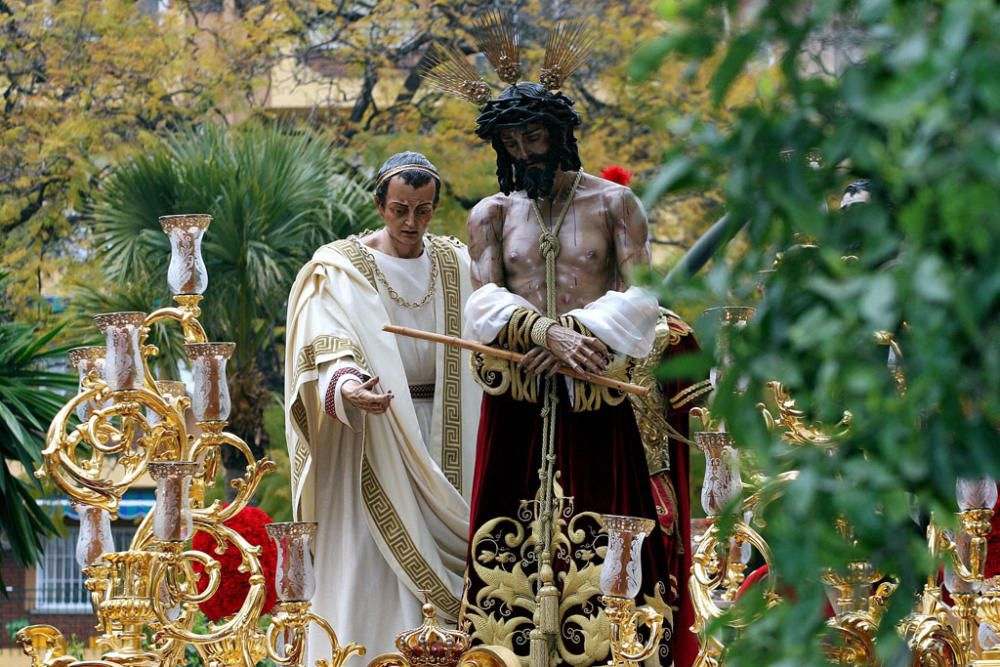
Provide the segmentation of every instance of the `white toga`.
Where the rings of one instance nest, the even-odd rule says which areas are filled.
[[[467,356],[428,342],[381,332],[384,323],[454,334],[469,288],[467,251],[440,239],[434,252],[439,262],[435,297],[418,309],[405,308],[390,297],[386,286],[363,268],[373,260],[402,300],[417,303],[427,291],[431,270],[430,251],[414,259],[396,258],[345,240],[322,248],[300,274],[290,298],[287,367],[286,393],[297,398],[288,401],[289,447],[293,460],[293,493],[302,518],[320,522],[315,549],[317,586],[312,608],[331,623],[341,643],[354,642],[366,645],[366,661],[381,653],[395,651],[394,635],[421,624],[419,588],[428,588],[443,617],[455,614],[463,580],[468,523],[468,497],[471,487],[480,394],[470,376]],[[344,401],[339,388],[352,376],[340,371],[348,368],[380,378],[378,388],[396,395],[385,415],[367,415]],[[408,385],[435,385],[434,397],[411,399]],[[310,661],[327,655],[315,632],[311,635]],[[333,376],[339,377],[331,397],[336,418],[324,411],[324,401]],[[445,391],[445,369],[452,371],[452,392]],[[443,283],[452,294],[445,298]]]

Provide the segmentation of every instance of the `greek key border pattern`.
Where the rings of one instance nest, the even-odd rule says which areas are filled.
[[[367,454],[362,457],[361,488],[363,498],[383,539],[408,577],[421,589],[429,590],[431,600],[437,608],[457,619],[460,609],[460,602],[431,568],[417,548],[371,467]]]
[[[336,353],[346,350],[350,351],[356,363],[365,371],[369,372],[368,364],[364,354],[358,346],[348,339],[332,335],[321,335],[316,337],[307,345],[303,346],[296,358],[293,386],[297,385],[298,379],[302,373],[317,369],[316,359],[319,355],[329,353]]]
[[[462,457],[461,350],[454,346],[446,346],[444,350],[444,379],[442,407],[442,470],[448,480],[457,490],[462,491]],[[452,336],[461,337],[461,275],[455,247],[446,237],[432,237],[431,241],[440,270],[444,307],[444,334]]]
[[[346,239],[342,239],[337,241],[332,244],[335,248],[349,259],[353,265],[368,281],[373,288],[377,290],[375,276],[375,271],[372,258],[359,247],[360,241],[358,236],[352,236]]]
[[[297,490],[301,483],[300,475],[306,464],[310,456],[310,449],[305,437],[299,437],[296,442],[293,460],[291,467],[291,485],[293,490]],[[302,400],[296,397],[292,405],[290,413],[293,420],[299,428],[301,434],[308,435],[308,421],[305,407]]]

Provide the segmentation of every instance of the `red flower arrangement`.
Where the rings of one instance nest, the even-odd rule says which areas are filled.
[[[205,532],[197,531],[194,535],[192,543],[193,549],[207,554],[219,561],[221,578],[218,590],[212,597],[200,604],[200,609],[209,620],[215,622],[240,610],[249,592],[249,574],[237,571],[243,559],[231,541],[223,554],[216,553],[216,541]],[[266,599],[262,613],[268,613],[277,601],[275,588],[276,546],[267,534],[265,526],[273,521],[267,513],[255,507],[247,506],[223,524],[238,533],[250,544],[262,547],[259,559],[266,582]],[[199,591],[204,591],[207,586],[209,579],[200,563],[195,563],[193,567],[200,576],[197,586]]]
[[[625,186],[629,185],[634,175],[632,172],[618,165],[610,165],[600,171],[600,177],[619,184]]]

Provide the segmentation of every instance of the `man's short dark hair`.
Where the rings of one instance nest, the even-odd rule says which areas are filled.
[[[423,170],[413,169],[402,171],[379,183],[375,191],[375,197],[380,207],[385,205],[387,192],[390,181],[399,177],[403,183],[414,188],[420,188],[432,180],[435,182],[435,193],[433,201],[435,207],[439,202],[441,187],[440,179]],[[380,175],[394,169],[408,165],[417,165],[424,166],[437,171],[433,164],[423,154],[413,151],[406,151],[394,155],[387,159],[380,169],[375,179],[377,183]]]

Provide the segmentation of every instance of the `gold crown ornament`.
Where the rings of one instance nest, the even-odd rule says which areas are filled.
[[[430,667],[453,667],[458,664],[462,654],[470,648],[470,636],[460,630],[451,630],[441,627],[436,618],[436,608],[429,600],[428,591],[423,591],[426,600],[422,607],[423,623],[419,628],[400,633],[396,638],[396,646],[411,667],[425,666]]]

